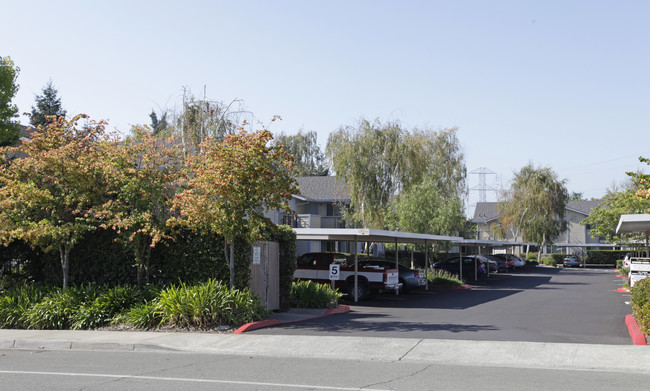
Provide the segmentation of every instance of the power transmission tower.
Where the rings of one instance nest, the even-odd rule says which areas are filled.
[[[479,191],[479,202],[486,202],[487,200],[486,195],[488,191],[493,191],[496,193],[497,189],[487,185],[486,175],[496,175],[496,173],[489,169],[484,167],[481,167],[470,172],[469,174],[475,174],[479,175],[479,182],[478,186],[475,186],[469,189],[471,191]]]

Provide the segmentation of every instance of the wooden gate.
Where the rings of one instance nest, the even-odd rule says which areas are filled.
[[[279,244],[276,242],[256,242],[253,246],[252,262],[250,266],[251,274],[251,279],[250,284],[251,290],[261,298],[264,305],[268,310],[278,310],[280,306],[279,271]]]

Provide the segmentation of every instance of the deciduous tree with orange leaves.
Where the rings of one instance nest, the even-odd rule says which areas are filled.
[[[51,117],[47,127],[39,126],[32,139],[17,147],[6,147],[0,154],[3,160],[0,172],[0,240],[5,245],[14,240],[18,239],[47,251],[59,251],[62,270],[62,284],[64,289],[68,287],[70,252],[87,232],[97,229],[99,223],[94,214],[95,210],[100,209],[115,196],[103,166],[105,158],[101,144],[113,142],[105,132],[105,123],[91,121],[80,126],[79,121],[85,119],[86,115],[77,115],[69,121],[62,117]]]
[[[170,208],[183,171],[182,153],[173,139],[161,139],[154,136],[152,130],[145,126],[137,126],[132,129],[131,136],[122,142],[105,145],[104,150],[107,161],[104,167],[111,182],[111,186],[116,189],[116,195],[100,209],[96,212],[95,216],[102,219],[102,228],[111,228],[118,234],[118,238],[134,253],[138,284],[149,283],[149,267],[152,249],[160,242],[173,239],[166,221],[171,217]]]
[[[201,145],[202,153],[188,158],[186,163],[189,173],[184,189],[177,194],[173,204],[173,209],[179,215],[170,219],[171,223],[186,226],[198,231],[220,235],[225,239],[224,254],[230,270],[230,286],[234,289],[234,240],[237,235],[246,235],[251,241],[259,238],[260,228],[271,222],[263,214],[269,210],[282,210],[292,213],[288,203],[298,190],[296,182],[292,173],[293,157],[281,147],[268,145],[273,138],[270,131],[265,129],[250,133],[243,130],[236,134],[226,135],[222,143],[208,137]]]

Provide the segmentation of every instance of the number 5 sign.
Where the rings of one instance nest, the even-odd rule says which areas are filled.
[[[329,279],[332,280],[339,280],[340,278],[340,265],[338,264],[331,264],[329,267]]]

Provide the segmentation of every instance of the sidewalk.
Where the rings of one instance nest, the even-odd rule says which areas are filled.
[[[323,358],[334,359],[420,362],[434,364],[450,364],[495,367],[564,369],[571,370],[595,370],[626,373],[630,372],[650,374],[650,350],[643,346],[625,345],[554,344],[546,343],[448,340],[437,340],[398,338],[337,337],[325,336],[288,336],[182,333],[101,331],[62,331],[4,330],[0,331],[0,349],[58,350],[133,351],[149,351],[188,352],[209,354]]]

